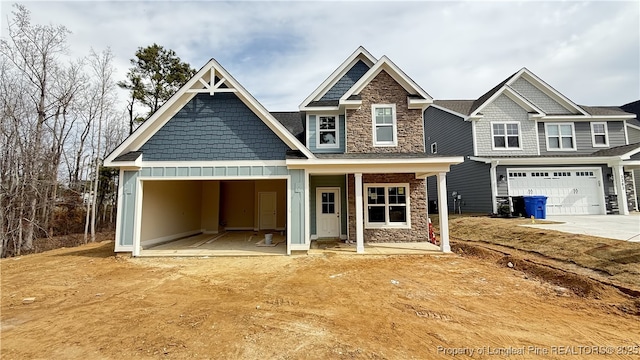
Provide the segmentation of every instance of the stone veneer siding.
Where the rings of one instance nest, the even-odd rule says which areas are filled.
[[[358,110],[347,110],[346,128],[347,138],[346,153],[388,153],[411,152],[424,152],[424,141],[422,115],[422,111],[418,109],[408,109],[408,92],[387,73],[383,70],[361,91],[362,105]],[[397,147],[374,147],[373,143],[372,104],[396,104],[397,132]]]
[[[413,242],[428,241],[428,226],[427,219],[425,183],[423,179],[416,179],[414,174],[398,173],[400,174],[363,174],[363,190],[366,183],[409,183],[411,229],[370,229],[364,228],[364,241],[369,243],[382,242]],[[356,242],[355,193],[355,179],[353,175],[349,173],[348,178],[348,212],[349,240]],[[367,215],[366,201],[363,205],[365,218]]]

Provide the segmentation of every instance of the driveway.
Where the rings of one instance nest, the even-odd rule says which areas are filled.
[[[560,231],[570,233],[581,234],[640,243],[640,214],[634,213],[628,216],[618,215],[587,215],[565,216],[550,216],[545,220],[559,222],[559,224],[546,224],[524,225],[522,226]]]

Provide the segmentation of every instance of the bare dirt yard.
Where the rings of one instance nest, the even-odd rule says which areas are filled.
[[[376,256],[336,255],[205,258],[116,258],[110,241],[1,260],[1,359],[309,359],[455,359],[554,359],[640,359],[640,298],[619,290],[585,274],[535,264],[529,260],[559,261],[538,253],[503,254],[508,245],[495,250],[480,247],[501,246],[480,241],[494,235],[479,236],[483,223],[464,223],[465,219],[452,219],[455,254],[443,255]],[[519,239],[528,236],[512,223],[496,222],[490,228],[512,229]],[[541,230],[524,228],[534,239]],[[638,271],[638,264],[631,263],[627,271]],[[549,240],[558,234],[546,232]]]

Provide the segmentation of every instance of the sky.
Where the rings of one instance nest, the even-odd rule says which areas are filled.
[[[361,44],[376,58],[386,55],[435,99],[475,99],[524,66],[574,102],[585,105],[620,105],[640,99],[640,2],[602,1],[474,1],[468,2],[446,1],[279,1],[275,2],[249,1],[23,1],[31,13],[33,23],[63,25],[72,32],[69,39],[69,57],[86,56],[92,48],[99,52],[109,47],[115,55],[114,64],[118,80],[123,80],[137,49],[155,43],[174,50],[180,58],[198,70],[213,57],[259,101],[270,111],[293,111]],[[1,36],[6,36],[7,17],[11,17],[12,2],[3,0],[0,4]]]

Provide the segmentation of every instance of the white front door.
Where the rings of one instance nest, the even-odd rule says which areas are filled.
[[[276,229],[276,220],[277,216],[276,205],[276,192],[259,192],[259,200],[260,226],[259,224],[260,229]]]
[[[316,230],[318,238],[330,237],[334,237],[336,238],[340,236],[341,225],[340,210],[341,206],[340,201],[340,188],[317,188],[316,195],[316,202],[317,206],[316,217]]]
[[[544,195],[548,197],[546,209],[547,215],[572,215],[595,214],[606,214],[606,209],[604,203],[604,194],[602,186],[602,176],[599,168],[568,168],[508,169],[507,168],[509,192],[510,196]]]

